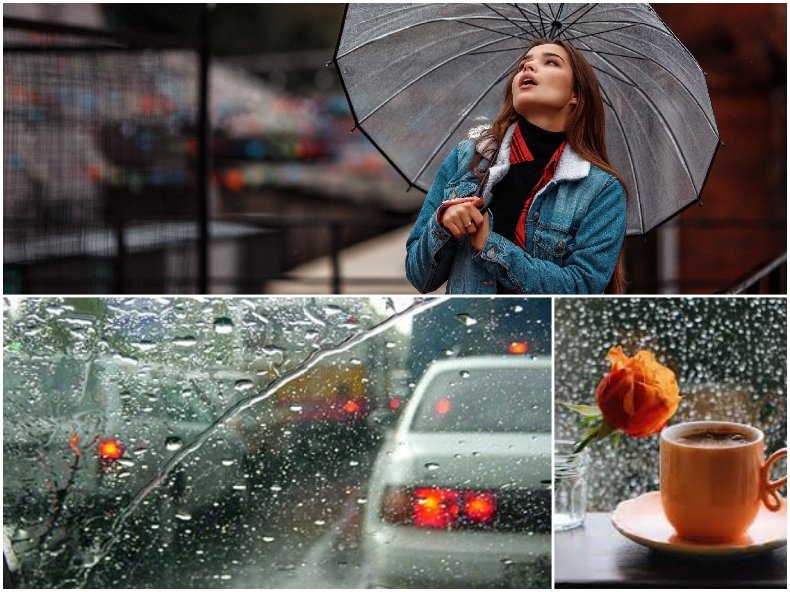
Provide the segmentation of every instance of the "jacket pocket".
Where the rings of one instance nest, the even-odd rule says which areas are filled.
[[[574,246],[574,233],[570,228],[566,229],[555,227],[548,228],[539,226],[535,230],[533,241],[534,242],[533,255],[541,259],[560,264],[572,253]]]

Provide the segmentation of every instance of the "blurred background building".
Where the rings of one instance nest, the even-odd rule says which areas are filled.
[[[335,4],[105,4],[4,4],[4,293],[414,293],[404,278],[405,237],[424,197],[398,176],[355,127],[330,60],[343,17],[343,5]],[[655,5],[656,11],[694,54],[707,74],[722,141],[701,201],[646,237],[628,238],[627,261],[630,293],[709,293],[744,289],[744,279],[765,276],[753,290],[786,293],[786,5]]]

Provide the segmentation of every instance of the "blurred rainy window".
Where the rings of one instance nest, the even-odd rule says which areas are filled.
[[[549,368],[530,373],[520,369],[501,369],[494,371],[472,371],[448,372],[440,374],[431,382],[411,428],[416,432],[445,431],[468,432],[506,432],[549,433],[551,425],[551,377]]]
[[[371,582],[362,550],[361,531],[373,463],[426,368],[435,360],[487,354],[505,355],[514,342],[519,353],[549,354],[551,301],[543,299],[327,298],[5,298],[3,327],[3,478],[4,550],[18,587],[160,588],[267,587],[368,587]],[[409,583],[429,585],[408,562],[401,566]],[[512,570],[515,584],[524,584],[520,563]]]
[[[594,405],[596,385],[610,368],[605,356],[611,346],[621,345],[629,356],[641,349],[650,350],[677,375],[682,401],[671,423],[700,420],[723,420],[754,425],[766,434],[766,450],[772,451],[787,445],[787,302],[783,299],[741,298],[633,299],[558,299],[555,306],[555,377],[555,400]],[[658,436],[640,439],[624,438],[618,447],[609,442],[593,444],[589,448],[592,460],[590,472],[588,502],[593,511],[611,511],[621,501],[659,488]],[[582,433],[573,416],[562,405],[556,405],[555,434],[558,439],[577,440]],[[774,474],[784,474],[786,463],[781,460]]]

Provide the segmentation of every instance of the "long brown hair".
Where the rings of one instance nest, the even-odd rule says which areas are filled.
[[[621,176],[612,166],[608,157],[605,141],[605,114],[598,81],[592,68],[586,58],[568,42],[560,39],[553,40],[541,38],[532,41],[524,55],[538,45],[553,44],[563,47],[569,56],[573,74],[574,86],[573,90],[577,103],[569,116],[566,126],[567,144],[584,159],[616,177],[628,194],[625,182]],[[513,95],[511,82],[518,71],[519,60],[508,79],[509,83],[505,85],[504,102],[501,110],[489,128],[478,141],[492,140],[500,146],[508,128],[517,120],[517,114],[513,105]],[[622,293],[625,284],[624,273],[624,244],[622,245],[612,277],[606,290],[607,293]],[[476,169],[484,156],[477,152],[469,168],[481,179],[485,173]]]

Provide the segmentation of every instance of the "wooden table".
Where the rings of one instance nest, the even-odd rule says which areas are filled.
[[[555,586],[559,588],[652,587],[675,588],[787,588],[787,548],[783,547],[766,554],[747,558],[706,560],[659,553],[631,541],[615,530],[611,523],[609,513],[592,513],[587,515],[584,526],[570,531],[555,533],[554,562]]]

